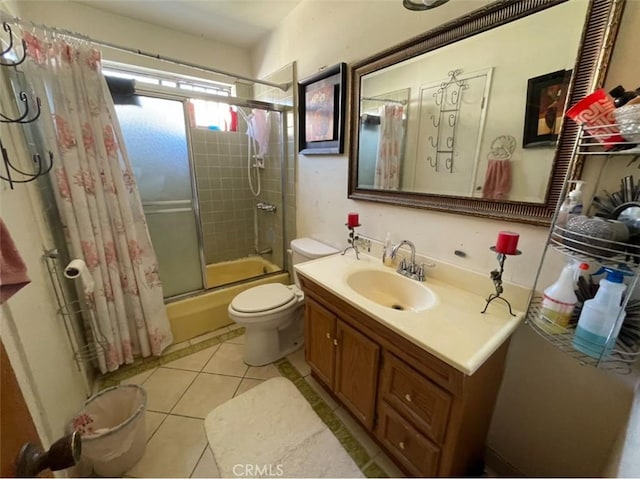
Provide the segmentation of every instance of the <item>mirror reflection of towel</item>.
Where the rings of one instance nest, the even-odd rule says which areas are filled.
[[[0,305],[7,300],[23,287],[27,285],[30,281],[27,275],[26,267],[16,248],[14,243],[4,222],[0,218]]]
[[[511,162],[507,160],[489,159],[483,190],[482,198],[501,200],[507,199],[511,188]]]

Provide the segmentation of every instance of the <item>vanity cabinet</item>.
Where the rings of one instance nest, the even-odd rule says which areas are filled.
[[[369,429],[373,427],[380,347],[368,337],[351,327],[328,310],[312,299],[307,297],[305,338],[307,346],[306,357],[313,371],[323,383],[330,387],[334,393],[351,413],[355,416]]]
[[[482,473],[485,441],[502,375],[508,340],[471,375],[467,375],[441,360],[310,279],[299,274],[302,288],[305,293],[305,320],[306,358],[311,367],[312,374],[365,428],[373,438],[408,476],[449,476],[478,475]]]

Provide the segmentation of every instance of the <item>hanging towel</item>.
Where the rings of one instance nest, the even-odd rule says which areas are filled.
[[[27,275],[26,267],[18,252],[6,226],[2,219],[0,219],[0,305],[7,300],[23,287],[27,285],[30,281]]]
[[[507,199],[511,188],[511,163],[509,160],[489,159],[483,190],[483,198],[500,200]]]
[[[253,109],[250,121],[250,127],[247,133],[258,143],[259,147],[258,155],[263,159],[267,153],[269,144],[270,128],[269,116],[266,111],[258,109]]]

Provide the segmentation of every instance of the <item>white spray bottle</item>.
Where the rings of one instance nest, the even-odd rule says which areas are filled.
[[[573,311],[578,300],[574,290],[576,282],[580,274],[580,270],[585,270],[589,268],[589,264],[576,261],[572,261],[564,267],[557,281],[545,289],[541,305],[541,317],[538,323],[544,330],[552,334],[556,334],[565,332],[572,316]]]

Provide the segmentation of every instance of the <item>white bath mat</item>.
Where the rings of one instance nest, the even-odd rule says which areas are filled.
[[[360,470],[335,437],[313,410],[290,380],[283,378],[273,378],[226,402],[209,413],[205,421],[206,434],[222,477],[334,477],[339,478],[354,477],[364,477]]]

